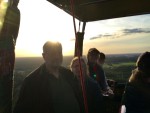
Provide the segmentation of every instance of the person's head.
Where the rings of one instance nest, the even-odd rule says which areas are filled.
[[[145,52],[141,54],[138,58],[136,64],[137,68],[132,72],[134,72],[130,78],[129,81],[137,80],[142,81],[144,80],[145,84],[146,82],[149,83],[150,83],[150,52]]]
[[[43,46],[43,53],[42,54],[45,61],[46,66],[56,68],[54,67],[58,67],[62,64],[63,58],[62,51],[62,47],[61,43],[57,42],[47,41]]]
[[[70,68],[71,70],[74,74],[76,76],[79,78],[80,78],[80,70],[79,57],[74,57],[71,62],[70,64]],[[81,66],[83,74],[83,75],[87,76],[85,75],[88,75],[88,71],[87,66],[85,61],[81,56],[80,58]]]
[[[145,72],[149,72],[148,71],[150,72],[150,52],[145,52],[139,56],[137,60],[136,65],[138,68],[138,70]],[[149,76],[150,76],[150,75],[149,74]]]
[[[100,52],[95,48],[90,48],[87,55],[88,63],[97,63],[97,62],[100,57]]]
[[[105,61],[105,59],[106,57],[104,53],[100,52],[100,56],[99,61],[98,61],[100,65],[103,65]]]

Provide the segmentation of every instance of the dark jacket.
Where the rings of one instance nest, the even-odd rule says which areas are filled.
[[[142,82],[142,78],[141,77],[138,81],[138,79],[134,79],[134,81],[129,81],[126,86],[125,93],[123,95],[122,101],[122,105],[125,105],[126,109],[126,113],[150,113],[150,84],[146,84],[145,82]],[[131,76],[135,76],[137,77],[141,76],[139,72],[137,75],[132,74],[134,75]]]
[[[21,89],[19,98],[14,109],[13,113],[54,113],[54,109],[53,107],[51,95],[52,95],[51,92],[49,81],[48,79],[49,75],[46,69],[45,65],[43,65],[41,66],[33,72],[27,77],[26,77],[24,81]],[[70,70],[63,68],[65,67],[60,67],[60,69],[59,70],[62,76],[71,86],[72,87],[78,102],[80,107],[81,113],[84,113],[83,99],[81,94],[81,90],[79,88],[77,80],[73,75]]]
[[[89,69],[90,77],[92,77],[95,81],[96,79],[99,84],[102,90],[106,90],[108,86],[108,84],[106,78],[105,73],[103,69],[100,65],[96,64],[95,65],[91,63],[87,64],[89,65]]]
[[[101,93],[99,83],[98,85],[97,81],[93,80],[91,77],[87,77],[85,81],[86,92],[88,105],[88,109],[89,113],[101,113],[102,109],[102,102],[103,104],[102,99],[102,94]]]

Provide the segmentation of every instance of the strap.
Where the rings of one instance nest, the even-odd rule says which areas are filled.
[[[88,113],[88,109],[87,100],[85,88],[85,83],[83,78],[83,74],[81,66],[80,55],[79,46],[78,41],[76,41],[75,48],[77,48],[77,53],[79,58],[80,72],[80,79],[82,90],[84,102],[85,112]],[[75,20],[74,7],[74,0],[70,0],[71,7],[73,19],[74,28],[74,32],[75,34],[76,40],[78,40],[77,36],[76,27]]]

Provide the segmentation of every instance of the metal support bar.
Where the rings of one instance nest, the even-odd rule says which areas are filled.
[[[78,56],[78,54],[81,56],[82,56],[82,53],[83,53],[83,40],[84,40],[84,31],[85,31],[86,22],[83,22],[83,26],[82,26],[82,32],[77,32],[77,36],[75,41],[75,55],[74,56]],[[77,48],[77,43],[78,43],[78,48]],[[77,49],[80,49],[77,51]],[[79,52],[78,52],[79,51]]]

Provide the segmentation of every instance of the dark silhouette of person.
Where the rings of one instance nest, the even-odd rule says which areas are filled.
[[[87,55],[89,70],[90,76],[99,83],[100,86],[102,91],[104,91],[104,92],[108,90],[109,88],[105,75],[104,71],[101,65],[100,64],[100,60],[99,62],[100,56],[100,52],[95,48],[90,48]]]
[[[87,63],[85,63],[85,60],[81,57],[80,56],[81,65],[83,76],[83,78],[85,82],[86,95],[87,99],[88,111],[90,113],[101,113],[102,109],[102,95],[101,93],[99,84],[89,76],[89,72],[87,67]],[[80,82],[80,72],[79,57],[74,57],[71,62],[70,67],[71,71],[75,74],[74,75],[78,77],[78,78]]]
[[[63,59],[62,51],[62,47],[61,43],[58,42],[54,42],[48,41],[44,44],[43,48],[43,52],[42,54],[45,62],[38,68],[26,77],[24,81],[21,89],[19,98],[14,108],[14,113],[84,113],[84,108],[82,94],[81,89],[78,83],[77,79],[70,70],[65,68],[61,66]]]
[[[150,52],[143,52],[138,58],[136,64],[137,68],[132,71],[132,75],[130,76],[129,80],[126,85],[125,91],[123,95],[122,102],[122,109],[122,113],[150,113]]]
[[[98,60],[99,69],[98,67],[99,71],[99,75],[102,75],[98,78],[101,80],[99,81],[103,83],[100,84],[106,84],[107,88],[106,90],[101,90],[104,92],[102,93],[106,95],[113,96],[114,95],[113,90],[110,88],[112,84],[113,86],[115,83],[113,80],[107,79],[106,78],[105,72],[104,71],[103,66],[105,62],[106,56],[103,52],[99,52],[100,56],[100,58]]]

